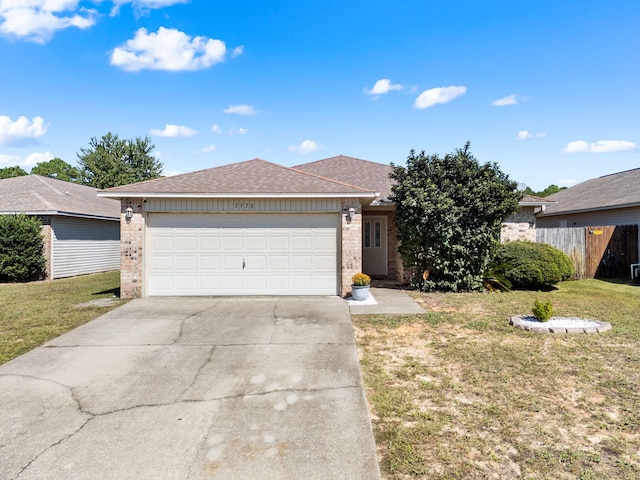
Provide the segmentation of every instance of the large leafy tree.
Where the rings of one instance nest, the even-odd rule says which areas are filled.
[[[28,173],[19,166],[14,166],[10,167],[0,168],[0,179],[11,178],[15,177],[28,175]]]
[[[412,285],[423,290],[474,290],[482,287],[482,276],[494,257],[500,238],[501,224],[505,216],[516,211],[521,194],[516,190],[517,182],[513,181],[493,163],[481,164],[472,156],[468,142],[464,147],[442,157],[411,151],[406,166],[393,166],[391,177],[394,181],[392,191],[395,204],[400,251],[404,264],[413,271]]]
[[[74,183],[78,182],[80,174],[77,168],[72,166],[59,158],[55,158],[51,160],[39,163],[31,169],[31,174],[36,174]]]
[[[541,197],[546,197],[559,192],[566,189],[568,187],[560,187],[554,184],[551,184],[543,190],[539,191],[534,191],[528,186],[522,191],[526,195],[531,195]]]
[[[148,137],[131,139],[122,139],[110,132],[98,139],[92,136],[89,148],[82,148],[78,154],[80,169],[80,183],[102,189],[158,178],[162,176],[162,164],[152,153],[155,147]]]

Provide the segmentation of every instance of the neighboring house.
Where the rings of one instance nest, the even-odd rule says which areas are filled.
[[[635,225],[640,224],[640,169],[633,169],[589,180],[549,196],[548,199],[557,202],[557,205],[551,206],[537,216],[537,222],[539,227],[566,227],[612,225]]]
[[[525,195],[519,202],[520,207],[517,212],[505,218],[502,225],[501,236],[501,241],[511,241],[522,240],[536,242],[536,215],[557,204],[555,201],[540,197],[529,195]]]
[[[391,199],[391,166],[345,156],[337,156],[289,168],[259,159],[99,191],[99,196],[120,199],[123,217],[122,234],[121,295],[126,298],[146,296],[201,295],[345,295],[350,291],[351,277],[360,270],[376,278],[402,281],[404,275],[396,238],[395,208]],[[549,202],[538,199],[523,207],[533,209]]]
[[[29,175],[0,180],[0,214],[14,214],[21,213],[39,218],[43,225],[42,229],[47,278],[52,279],[120,269],[120,205],[118,201],[97,197],[97,189],[37,175]]]

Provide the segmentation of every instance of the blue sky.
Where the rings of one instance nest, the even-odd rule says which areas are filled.
[[[341,154],[383,163],[403,164],[411,149],[444,155],[470,141],[473,153],[480,162],[495,162],[513,179],[539,190],[552,183],[568,186],[600,175],[640,167],[640,3],[636,0],[555,0],[325,1],[105,0],[0,0],[0,167],[20,165],[28,171],[37,162],[57,157],[76,165],[78,151],[88,146],[90,139],[111,132],[125,138],[149,135],[167,174],[182,173],[258,157],[289,166]]]

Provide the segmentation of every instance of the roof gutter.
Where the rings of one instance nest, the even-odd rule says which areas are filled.
[[[22,211],[0,211],[0,214],[5,215],[11,215],[22,214],[36,216],[61,216],[70,217],[91,219],[102,220],[107,220],[120,221],[120,218],[116,216],[105,216],[86,214],[67,212],[46,210],[42,211],[38,210],[24,210]]]

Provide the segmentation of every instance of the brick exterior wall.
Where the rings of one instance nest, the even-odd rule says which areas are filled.
[[[52,231],[49,222],[45,223],[43,220],[43,224],[41,227],[41,233],[43,240],[43,255],[45,259],[45,275],[44,279],[50,281],[52,273]]]
[[[534,207],[521,207],[517,212],[507,217],[502,224],[501,235],[501,242],[509,241],[524,240],[535,242],[536,240],[536,219],[534,211]]]
[[[137,298],[143,296],[143,232],[144,222],[142,212],[143,201],[139,198],[122,198],[121,203],[121,280],[120,294],[121,298]],[[130,219],[126,219],[126,209],[130,207],[133,211],[133,217]]]
[[[341,225],[341,252],[342,256],[341,271],[341,296],[347,296],[351,291],[351,278],[357,273],[362,271],[362,211],[360,201],[353,199],[345,199],[342,204]],[[354,217],[349,222],[347,213],[350,208],[354,208],[356,211]]]

